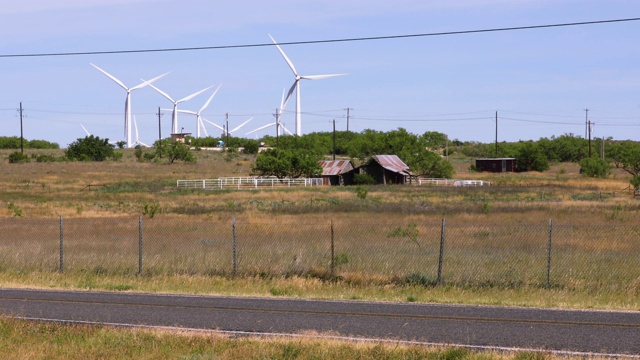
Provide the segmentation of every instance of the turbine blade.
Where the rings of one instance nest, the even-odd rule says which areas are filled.
[[[221,87],[223,85],[219,85],[213,93],[209,98],[207,101],[198,112],[198,114],[202,113],[208,106]]]
[[[285,90],[287,90],[283,88],[283,91],[281,99],[280,108],[280,112],[281,114],[284,109],[285,103],[284,104],[285,96]]]
[[[136,143],[137,142],[138,142],[139,135],[138,130],[137,123],[135,115],[133,117],[135,132]]]
[[[217,128],[223,131],[225,131],[225,129],[223,127],[216,124],[208,120],[203,118],[202,120],[206,121],[207,122]]]
[[[158,92],[170,101],[175,104],[176,102],[167,94],[155,86],[150,83],[149,82],[149,86],[156,90]]]
[[[346,76],[349,74],[328,74],[326,75],[310,75],[300,76],[301,79],[313,80],[317,80],[335,77]]]
[[[253,119],[253,117],[250,118],[235,128],[230,131],[230,133],[232,133],[238,130]]]
[[[253,130],[246,133],[244,134],[246,135],[262,130],[271,126],[272,126],[276,125],[275,121],[274,123],[272,123],[265,125]]]
[[[187,101],[200,94],[204,92],[212,87],[214,85],[210,86],[197,92],[190,95],[175,102],[178,103],[182,102]]]
[[[186,110],[178,109],[177,112],[180,113],[184,113],[188,114],[197,115],[195,116],[199,115],[198,113],[190,110]]]
[[[279,126],[283,128],[285,131],[286,132],[290,135],[293,136],[293,133],[286,128],[281,122]]]
[[[160,75],[147,81],[142,81],[144,82],[131,88],[130,91],[131,91],[142,88],[169,74],[171,72],[167,72],[165,73]]]
[[[85,127],[81,124],[80,125],[87,135],[87,136],[91,136],[91,135]]]
[[[98,70],[111,79],[124,89],[128,91],[130,90],[125,86],[123,82],[122,82],[118,79],[97,66],[91,63],[89,64],[91,65]]]
[[[271,39],[283,57],[289,66],[296,77],[298,76],[297,72],[293,64],[290,59],[289,59],[281,48],[277,43],[273,37],[269,34],[268,34]]]
[[[298,80],[295,80],[288,93],[285,99],[284,104],[282,107],[283,111],[286,106],[291,96],[294,92],[296,87],[298,84]]]

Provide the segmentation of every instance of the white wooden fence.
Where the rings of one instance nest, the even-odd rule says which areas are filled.
[[[465,186],[463,187],[470,186],[490,186],[490,182],[482,180],[473,180],[451,179],[447,179],[425,178],[416,178],[416,185],[423,185],[446,186]]]
[[[181,189],[198,189],[211,190],[234,189],[238,190],[243,189],[272,188],[295,187],[305,187],[322,186],[323,182],[322,178],[285,178],[281,179],[273,177],[222,177],[224,178],[212,179],[188,180],[177,180],[177,187]]]

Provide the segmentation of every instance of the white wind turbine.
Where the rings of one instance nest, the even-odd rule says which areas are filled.
[[[301,136],[301,107],[300,84],[300,80],[316,80],[348,75],[346,74],[338,74],[316,75],[299,75],[290,59],[286,55],[284,52],[271,35],[269,36],[289,66],[293,73],[295,77],[294,82],[289,91],[286,98],[285,103],[286,104],[291,96],[294,90],[296,90],[296,135]]]
[[[281,123],[281,117],[284,111],[286,104],[284,100],[284,89],[283,92],[280,107],[276,109],[276,115],[275,113],[276,120],[275,122],[265,125],[253,130],[246,133],[245,136],[259,131],[275,125],[276,127],[276,136],[280,136],[281,132],[280,128],[284,129],[289,135],[294,135]]]
[[[131,136],[131,92],[138,89],[142,88],[163,77],[167,75],[168,72],[163,74],[148,81],[144,81],[140,84],[130,88],[124,85],[124,83],[112,75],[95,65],[91,63],[92,66],[114,81],[117,84],[126,90],[127,94],[125,102],[124,135],[127,142],[127,146],[129,149],[132,145]]]
[[[172,134],[178,134],[178,105],[179,103],[187,101],[213,87],[213,85],[178,100],[174,100],[167,94],[161,90],[151,84],[148,85],[150,86],[166,98],[173,103],[172,122]]]
[[[137,146],[149,147],[150,146],[144,143],[139,140],[139,136],[136,118],[135,119],[135,115],[134,114],[133,119],[135,130],[135,141],[133,145],[134,147]]]
[[[228,113],[227,116],[226,127],[221,127],[209,121],[205,120],[206,121],[215,126],[222,129],[223,133],[223,135],[232,136],[232,134],[240,129],[245,125],[250,122],[253,118],[254,117],[251,117],[239,125],[234,128],[230,130],[228,130],[229,126],[228,125]]]
[[[217,93],[221,86],[220,84],[213,93],[205,103],[200,109],[200,110],[196,112],[188,110],[178,110],[178,112],[196,115],[196,121],[197,119],[196,128],[197,128],[196,133],[196,137],[200,139],[200,132],[202,128],[206,136],[208,136],[206,129],[203,122],[202,113],[209,105],[212,100]],[[210,122],[206,118],[205,121]],[[218,125],[214,125],[218,127]],[[209,122],[212,124],[214,123]]]

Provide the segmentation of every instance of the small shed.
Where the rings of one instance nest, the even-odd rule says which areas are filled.
[[[191,135],[193,133],[186,133],[183,132],[179,133],[173,133],[171,134],[171,138],[173,142],[178,142],[185,143],[185,141],[186,137]]]
[[[364,165],[359,168],[361,173],[365,173],[370,175],[376,180],[378,184],[404,184],[410,181],[413,175],[407,165],[396,155],[375,155]]]
[[[481,159],[476,159],[476,169],[481,172],[492,172],[496,173],[509,172],[516,172],[516,158],[483,158]]]
[[[355,168],[353,164],[350,160],[334,160],[330,161],[326,160],[321,160],[319,163],[323,171],[322,173],[323,185],[353,185],[354,175],[354,170]]]

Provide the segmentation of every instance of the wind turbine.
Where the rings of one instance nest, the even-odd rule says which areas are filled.
[[[144,81],[140,84],[130,88],[124,85],[124,83],[112,75],[106,72],[106,71],[91,63],[92,66],[114,81],[117,84],[126,90],[127,94],[125,102],[124,135],[127,142],[127,147],[130,148],[132,144],[131,139],[131,92],[138,89],[142,88],[163,77],[167,75],[169,72],[163,74],[148,81]]]
[[[172,122],[172,134],[178,134],[178,107],[177,107],[179,103],[187,101],[213,87],[213,85],[178,100],[174,100],[167,94],[161,90],[151,84],[148,85],[150,86],[166,98],[173,103]]]
[[[84,131],[87,135],[87,136],[91,136],[91,133],[82,125],[84,124],[80,124],[80,125]]]
[[[133,145],[134,147],[139,145],[144,147],[148,147],[150,146],[144,143],[139,140],[139,136],[136,118],[134,114],[133,118],[135,130],[135,142]]]
[[[269,127],[274,125],[277,127],[276,132],[276,136],[282,135],[280,128],[284,129],[289,135],[293,135],[281,122],[281,117],[284,111],[286,104],[284,100],[284,88],[281,100],[280,108],[277,107],[275,117],[276,117],[276,121],[272,123],[265,125],[246,133],[245,135],[251,134]]]
[[[284,103],[286,104],[294,91],[296,91],[296,135],[301,136],[301,107],[300,84],[300,80],[316,80],[348,75],[346,74],[338,74],[316,75],[299,75],[293,64],[275,40],[270,34],[269,36],[289,66],[295,76],[295,80],[288,93],[286,99]]]
[[[220,84],[213,93],[201,108],[198,112],[187,110],[178,110],[178,112],[196,115],[197,122],[196,125],[197,130],[196,131],[196,137],[200,139],[200,130],[202,129],[207,137],[208,135],[206,129],[203,122],[202,113],[209,105],[212,100],[217,93],[221,86]]]

